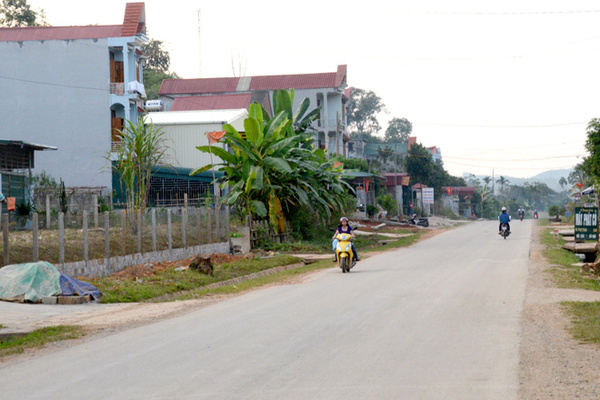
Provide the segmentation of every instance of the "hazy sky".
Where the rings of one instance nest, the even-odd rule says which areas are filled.
[[[379,116],[383,131],[392,117],[406,118],[413,123],[413,133],[423,145],[440,147],[445,167],[451,174],[460,176],[465,172],[488,175],[506,175],[526,178],[549,169],[571,168],[585,155],[586,125],[593,118],[600,117],[600,3],[596,0],[507,0],[500,2],[473,0],[442,0],[350,1],[306,0],[302,2],[228,0],[146,0],[147,35],[164,43],[171,56],[171,70],[185,78],[208,77],[225,77],[239,74],[240,59],[246,75],[334,72],[339,64],[348,64],[348,85],[376,92],[386,105],[387,112]],[[51,25],[122,24],[126,0],[91,2],[69,0],[27,0],[33,8],[43,8]],[[198,41],[198,9],[201,9],[201,47]]]

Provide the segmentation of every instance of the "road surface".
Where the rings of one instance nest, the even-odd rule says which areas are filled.
[[[494,222],[474,222],[446,232],[412,246],[368,258],[360,262],[348,275],[334,268],[318,272],[301,284],[275,286],[247,293],[181,316],[110,335],[104,335],[75,346],[0,366],[0,399],[61,399],[66,396],[87,399],[256,399],[490,399],[509,400],[518,398],[519,335],[529,258],[532,221],[513,221],[513,235],[504,241],[497,233],[498,224]]]

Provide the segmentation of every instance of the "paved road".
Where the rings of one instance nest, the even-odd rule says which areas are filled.
[[[61,399],[67,396],[88,399],[311,399],[518,399],[519,324],[524,296],[531,231],[531,221],[512,223],[514,233],[505,241],[498,236],[496,222],[474,222],[407,248],[365,259],[349,275],[333,268],[317,273],[308,282],[258,290],[173,319],[102,337],[52,353],[0,367],[0,399]]]

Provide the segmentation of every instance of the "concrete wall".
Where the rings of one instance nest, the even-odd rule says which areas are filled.
[[[203,245],[193,246],[179,249],[167,250],[145,253],[139,253],[125,256],[111,257],[107,264],[106,259],[91,260],[87,262],[83,261],[54,265],[59,271],[69,276],[98,277],[104,277],[119,271],[123,269],[127,266],[168,261],[182,260],[200,254],[209,254],[214,253],[229,254],[230,248],[229,242],[222,242]]]
[[[104,157],[110,149],[109,59],[106,39],[84,40],[62,40],[11,42],[0,42],[0,132],[0,138],[21,140],[58,147],[57,151],[35,152],[35,174],[45,170],[58,181],[61,177],[67,186],[111,186],[111,174]]]

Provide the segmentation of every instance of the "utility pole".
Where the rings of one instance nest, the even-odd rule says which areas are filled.
[[[198,23],[198,54],[199,58],[198,65],[199,71],[198,69],[199,74],[199,78],[202,78],[202,55],[201,34],[201,9],[199,8],[197,9]]]

